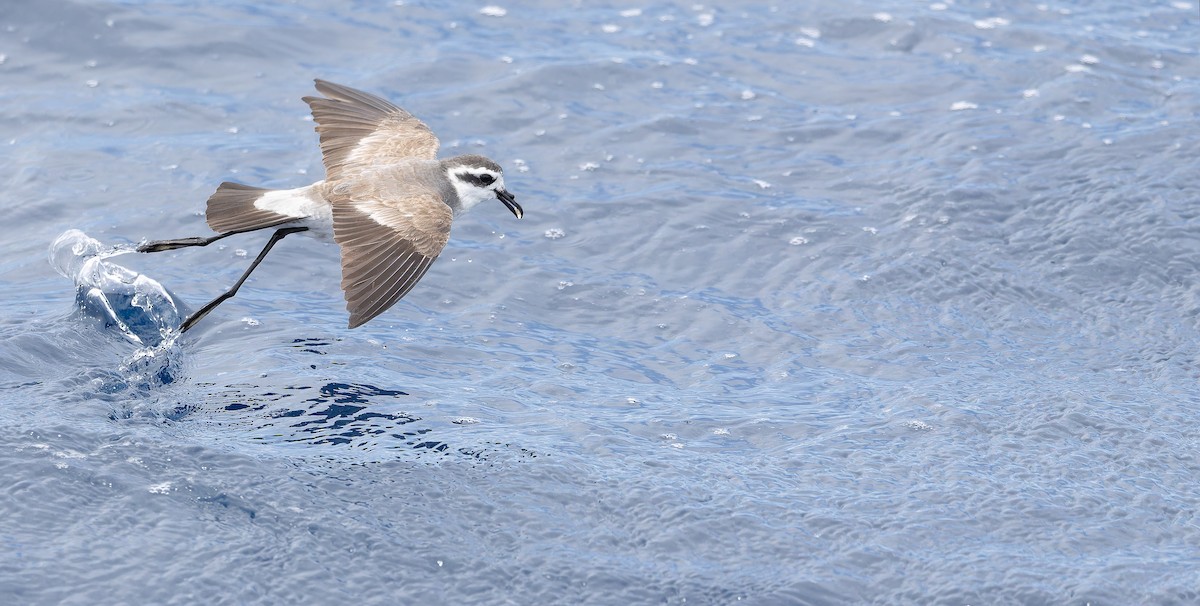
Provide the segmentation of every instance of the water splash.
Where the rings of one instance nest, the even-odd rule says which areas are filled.
[[[97,320],[105,330],[117,329],[128,341],[151,350],[173,344],[183,315],[178,299],[154,279],[106,260],[111,257],[136,251],[132,245],[106,246],[79,230],[71,229],[59,236],[50,246],[49,261],[62,276],[72,279],[77,288],[76,302],[80,312],[86,317]]]

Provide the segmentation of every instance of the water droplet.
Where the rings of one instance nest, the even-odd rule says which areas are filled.
[[[993,17],[974,21],[974,26],[978,29],[994,29],[999,26],[1009,25],[1010,21],[1004,18],[998,17]]]

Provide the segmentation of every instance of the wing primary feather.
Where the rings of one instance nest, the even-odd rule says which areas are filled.
[[[367,319],[374,318],[394,305],[407,291],[406,287],[414,283],[410,281],[411,276],[419,272],[420,267],[428,264],[429,259],[414,259],[410,267],[404,268],[403,275],[409,277],[403,280],[399,280],[399,275],[373,294],[373,300],[361,313]]]
[[[394,263],[396,259],[392,250],[382,247],[372,251],[370,255],[361,255],[353,261],[354,265],[345,271],[343,279],[346,283],[346,288],[359,288],[362,283],[374,280],[378,280],[385,274],[379,273],[388,269],[384,264],[389,256],[393,257],[390,262]]]
[[[359,293],[365,289],[375,290],[384,283],[410,259],[413,253],[403,254],[397,254],[396,248],[388,249],[382,254],[376,255],[374,259],[357,261],[357,266],[351,271],[347,271],[344,280],[348,281],[347,288]]]
[[[398,296],[398,299],[404,297],[423,277],[435,259],[427,259],[420,264],[417,272],[409,279],[405,283]]]
[[[315,79],[315,86],[318,91],[331,97],[362,103],[385,113],[397,110],[403,111],[392,103],[375,95],[320,79]]]
[[[422,264],[423,258],[410,258],[383,283],[378,286],[373,293],[372,299],[365,312],[372,316],[378,315],[395,303],[401,296],[401,292],[416,268]]]
[[[343,247],[343,287],[351,317],[351,326],[358,326],[379,315],[410,291],[436,257],[427,257],[419,252],[414,243],[404,238],[393,228],[382,224],[352,204],[335,205],[335,237]]]
[[[439,142],[428,126],[408,112],[386,100],[368,93],[322,80],[316,80],[316,90],[327,97],[306,96],[302,98],[310,107],[320,138],[320,144],[328,179],[333,180],[340,178],[344,172],[411,159],[436,159]]]

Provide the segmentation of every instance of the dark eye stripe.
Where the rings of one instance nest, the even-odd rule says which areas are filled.
[[[477,176],[473,174],[465,172],[460,172],[462,173],[457,173],[457,177],[463,180],[476,186],[482,186],[482,184]]]
[[[461,179],[478,187],[485,187],[493,183],[496,179],[489,174],[477,175],[466,172],[460,172],[455,175]]]

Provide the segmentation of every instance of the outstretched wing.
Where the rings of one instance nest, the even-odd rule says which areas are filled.
[[[334,237],[342,250],[342,287],[350,314],[349,327],[354,328],[368,321],[389,308],[412,289],[438,256],[448,240],[452,218],[451,209],[434,193],[408,192],[402,198],[382,200],[372,196],[365,197],[334,196],[332,200]]]
[[[440,143],[428,126],[406,111],[379,97],[344,86],[317,79],[315,88],[326,97],[307,96],[302,99],[309,105],[320,137],[320,145],[328,180],[336,180],[345,173],[369,166],[393,163],[407,159],[435,159]]]

